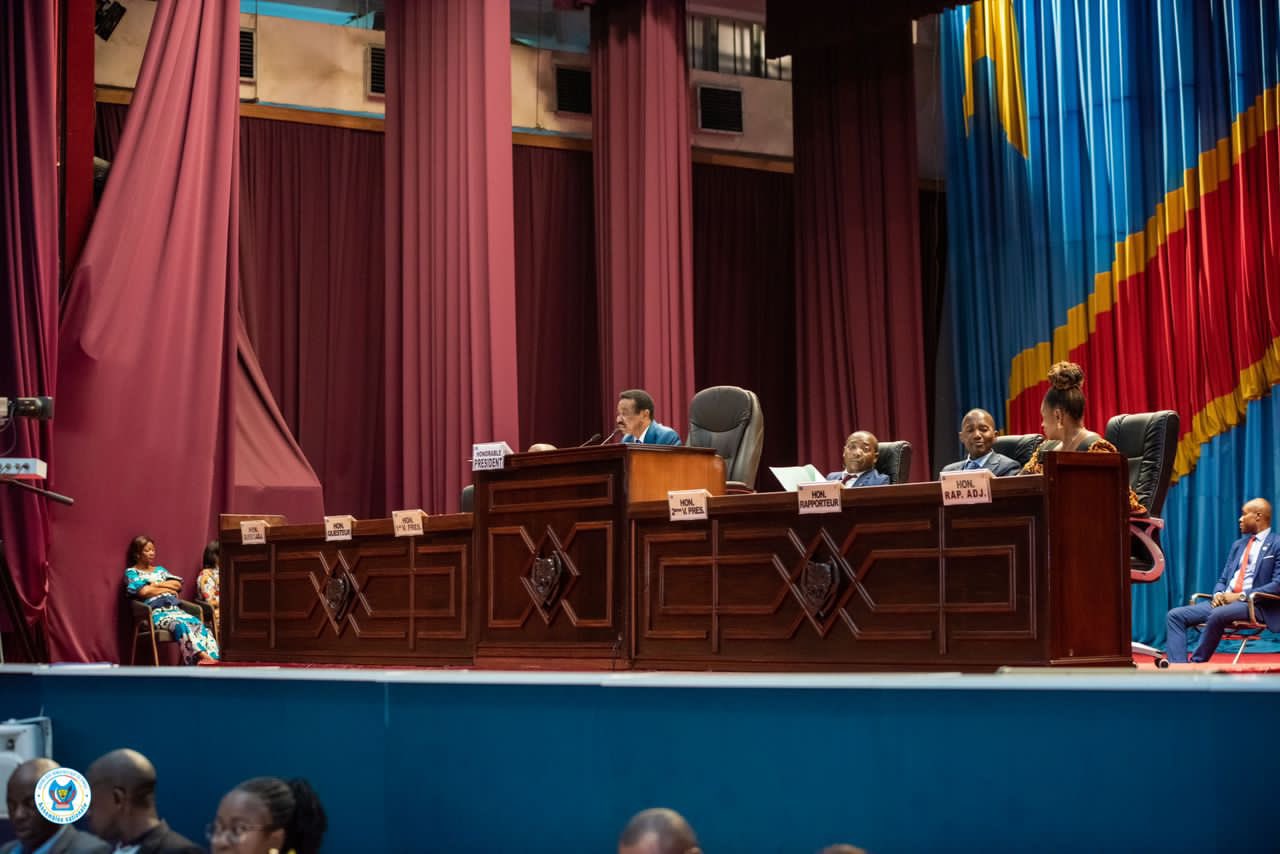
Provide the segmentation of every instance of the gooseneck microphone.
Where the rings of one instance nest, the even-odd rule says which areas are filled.
[[[596,432],[587,440],[579,445],[578,447],[585,447],[593,445],[601,439],[602,435],[600,432]]]
[[[602,442],[599,444],[603,445],[608,444],[617,434],[621,432],[621,428],[615,428],[611,434]]]

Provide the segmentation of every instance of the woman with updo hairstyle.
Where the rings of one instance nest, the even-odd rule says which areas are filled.
[[[298,778],[287,781],[277,777],[258,777],[243,782],[224,796],[220,803],[215,821],[205,829],[213,854],[316,854],[320,851],[327,824],[326,815],[318,796],[306,780]]]
[[[1050,386],[1042,403],[1041,410],[1045,440],[1036,450],[1024,468],[1022,474],[1043,474],[1042,454],[1050,452],[1084,452],[1119,453],[1117,448],[1100,435],[1086,428],[1083,422],[1085,399],[1082,389],[1084,374],[1082,368],[1076,363],[1064,361],[1052,365],[1048,375]],[[1147,512],[1131,488],[1129,492],[1130,513],[1142,515]]]

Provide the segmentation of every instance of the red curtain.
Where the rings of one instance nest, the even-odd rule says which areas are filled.
[[[53,0],[32,0],[18,4],[6,4],[0,15],[0,237],[4,250],[0,266],[0,288],[6,309],[0,353],[0,397],[53,395],[56,363],[58,278],[58,221],[56,37],[56,9]],[[35,622],[45,607],[50,529],[48,509],[43,499],[11,487],[0,490],[0,532],[4,545],[4,554],[25,620]],[[18,419],[0,435],[0,456],[36,456],[53,465],[50,423]],[[0,624],[7,615],[0,608]]]
[[[390,0],[387,5],[386,233],[387,263],[386,337],[387,491],[389,508],[418,507],[439,512],[457,510],[462,485],[471,481],[468,460],[472,442],[505,440],[514,448],[520,447],[513,246],[509,3],[505,0]]]
[[[637,386],[645,389],[655,398],[657,419],[686,435],[688,403],[694,391],[693,284],[690,146],[687,61],[685,53],[686,17],[684,0],[609,0],[593,7],[591,37],[597,264],[599,272],[602,400],[611,416],[618,391]]]
[[[594,233],[592,162],[590,152],[513,146],[517,315],[521,433],[528,442],[549,442],[561,447],[579,444],[598,431],[609,432],[612,428],[601,416]]]
[[[778,488],[767,467],[797,464],[795,396],[795,298],[793,178],[787,174],[700,164],[693,166],[693,243],[697,388],[729,383],[751,389],[759,396],[765,420],[765,440],[756,488],[765,491]]]
[[[261,369],[284,418],[324,486],[325,504],[330,513],[370,518],[387,515],[383,465],[384,419],[383,400],[385,371],[382,351],[372,343],[382,340],[384,322],[383,135],[376,133],[285,122],[245,118],[241,120],[240,239],[241,306]]]
[[[929,455],[924,396],[917,174],[912,51],[909,23],[832,48],[810,48],[794,54],[797,335],[797,398],[800,459],[828,469],[837,466],[844,438],[855,429],[869,429],[882,440],[910,440],[914,449],[912,478],[926,480]]]
[[[236,303],[238,5],[214,0],[169,0],[158,5],[128,122],[98,214],[68,293],[60,328],[58,410],[54,426],[60,461],[54,488],[74,495],[77,505],[54,512],[48,626],[50,653],[53,660],[114,660],[118,657],[116,603],[121,600],[125,549],[131,537],[144,531],[158,539],[161,563],[187,576],[189,590],[216,512],[226,504],[234,485],[226,441],[234,426],[230,392],[235,363],[234,314]]]

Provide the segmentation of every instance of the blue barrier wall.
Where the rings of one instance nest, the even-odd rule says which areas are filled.
[[[829,842],[850,841],[880,853],[928,850],[1227,850],[1271,839],[1268,823],[1211,820],[1214,815],[1271,815],[1269,788],[1228,785],[1251,752],[1265,765],[1275,749],[1263,732],[1280,711],[1280,679],[1198,675],[923,677],[816,677],[764,688],[759,680],[718,677],[600,677],[512,676],[530,684],[501,684],[499,674],[444,674],[442,680],[490,679],[500,684],[418,681],[414,674],[340,671],[337,678],[253,679],[236,671],[175,670],[22,673],[0,668],[0,717],[48,714],[53,718],[55,759],[81,770],[107,749],[130,745],[149,755],[160,770],[160,808],[175,828],[199,841],[221,795],[241,779],[261,774],[306,775],[320,791],[330,816],[329,851],[612,851],[619,828],[639,808],[660,804],[680,809],[695,824],[707,852],[813,852]],[[1203,746],[1236,730],[1250,746],[1224,753],[1221,784],[1201,787],[1210,753]]]

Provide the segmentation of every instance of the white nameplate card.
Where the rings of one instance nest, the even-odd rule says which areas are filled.
[[[399,510],[393,512],[393,521],[395,537],[418,536],[423,535],[426,516],[425,512],[420,509],[412,509],[410,510]]]
[[[842,484],[837,481],[825,481],[799,484],[797,490],[799,515],[833,513],[840,513],[842,508],[841,498],[843,490]]]
[[[505,466],[505,457],[514,453],[506,442],[473,443],[472,471],[502,470]]]
[[[35,458],[0,458],[0,477],[5,477],[24,480],[44,480],[47,476],[47,465],[45,461]]]
[[[683,521],[704,520],[708,519],[708,500],[710,493],[704,489],[674,490],[668,492],[669,510],[669,521]]]
[[[265,544],[267,524],[265,520],[246,520],[240,522],[242,540],[242,544],[247,545]]]
[[[972,504],[990,504],[992,499],[991,494],[992,471],[985,469],[943,472],[940,477],[944,506]]]
[[[341,541],[348,541],[352,539],[355,521],[354,517],[350,515],[324,516],[325,534],[326,542]]]

